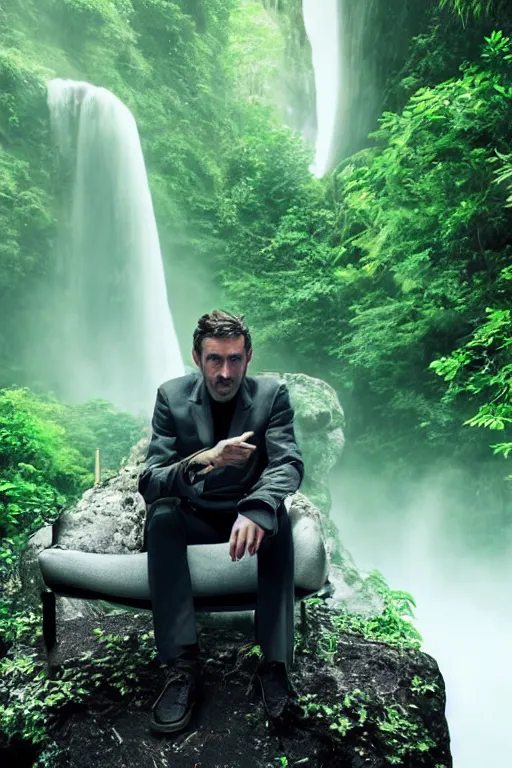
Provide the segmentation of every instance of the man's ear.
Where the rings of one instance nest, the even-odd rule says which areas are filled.
[[[199,368],[200,366],[200,360],[194,348],[192,351],[192,356],[195,363]]]
[[[252,352],[253,352],[252,348],[248,351],[247,356],[247,364],[249,364],[252,358]]]

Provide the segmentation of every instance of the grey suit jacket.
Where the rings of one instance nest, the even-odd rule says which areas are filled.
[[[192,455],[213,446],[213,426],[208,397],[203,377],[195,373],[165,382],[158,389],[152,424],[152,437],[146,457],[146,467],[139,478],[139,490],[148,504],[167,497],[185,497],[192,505],[201,509],[223,512],[239,512],[248,517],[270,533],[277,530],[277,513],[285,497],[297,490],[303,478],[304,466],[294,433],[293,414],[286,385],[271,377],[245,377],[239,391],[237,404],[228,437],[238,436],[247,431],[254,431],[249,441],[257,447],[246,465],[241,468],[230,466],[212,471],[203,479],[191,486],[184,482],[183,467]]]

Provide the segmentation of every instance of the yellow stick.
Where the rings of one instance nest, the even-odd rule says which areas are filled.
[[[101,480],[100,456],[100,450],[96,448],[95,461],[95,485],[96,485],[100,484]]]

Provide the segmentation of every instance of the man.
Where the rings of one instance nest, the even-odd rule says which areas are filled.
[[[190,575],[187,560],[187,545],[228,541],[231,560],[239,560],[246,554],[258,557],[258,584],[256,616],[256,641],[264,653],[258,676],[268,714],[280,715],[292,691],[287,672],[293,660],[294,612],[294,561],[291,527],[283,500],[299,488],[303,475],[303,462],[294,436],[293,415],[286,386],[271,377],[246,377],[252,354],[251,336],[242,319],[219,309],[200,318],[193,339],[193,358],[200,372],[165,382],[158,390],[152,425],[154,431],[138,487],[149,507],[146,528],[149,579],[156,643],[160,660],[170,668],[165,685],[152,710],[151,729],[160,732],[176,732],[187,727],[201,691],[201,672]]]

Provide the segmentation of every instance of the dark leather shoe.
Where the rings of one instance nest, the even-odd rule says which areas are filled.
[[[293,688],[289,680],[285,663],[279,662],[263,662],[259,667],[257,675],[261,690],[264,707],[268,717],[272,719],[278,718],[282,716],[289,703],[297,698],[296,692]]]
[[[202,685],[199,662],[179,659],[172,666],[168,674],[163,690],[153,706],[150,727],[152,731],[159,733],[175,733],[186,729],[190,721],[194,706],[198,703],[202,689]]]

